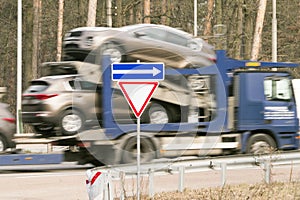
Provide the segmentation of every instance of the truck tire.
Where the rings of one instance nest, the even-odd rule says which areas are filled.
[[[141,119],[142,123],[159,124],[161,124],[172,123],[176,121],[175,118],[175,113],[174,115],[173,107],[165,105],[162,103],[155,102],[151,103],[149,108],[147,108],[145,112],[142,116]]]
[[[7,142],[4,136],[0,135],[0,152],[4,152],[7,148]]]
[[[121,162],[125,164],[130,163],[136,163],[137,159],[137,141],[136,137],[131,137],[131,138],[127,140],[126,144],[123,149],[122,158]],[[141,136],[140,143],[140,151],[141,149],[140,161],[141,163],[148,162],[156,158],[156,151],[154,146],[150,139],[145,137]]]
[[[246,151],[247,153],[256,155],[272,153],[277,147],[275,140],[269,135],[261,133],[257,134],[256,134],[250,137],[247,143],[247,147]]]
[[[81,130],[83,129],[84,125],[84,118],[82,114],[79,111],[72,109],[68,110],[67,110],[61,115],[60,122],[60,128],[62,132],[63,135],[67,135],[68,136],[76,134]]]

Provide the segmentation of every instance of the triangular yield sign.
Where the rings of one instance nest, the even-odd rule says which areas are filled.
[[[142,114],[147,104],[150,100],[154,92],[158,86],[158,82],[118,82],[119,85],[127,101],[134,113],[137,118],[139,118]]]

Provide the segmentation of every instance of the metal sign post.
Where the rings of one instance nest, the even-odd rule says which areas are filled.
[[[137,200],[140,200],[140,170],[141,172],[140,167],[140,153],[141,155],[140,148],[140,117],[138,117],[137,120]]]

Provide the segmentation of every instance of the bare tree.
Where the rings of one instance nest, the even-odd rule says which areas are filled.
[[[162,0],[161,2],[162,10],[161,23],[164,25],[166,25],[167,19],[166,15],[167,11],[167,0]]]
[[[58,17],[58,22],[57,39],[57,54],[56,59],[57,61],[61,61],[62,47],[62,41],[63,23],[64,7],[64,0],[59,0]]]
[[[207,15],[206,14],[205,26],[204,33],[203,31],[204,36],[210,36],[212,33],[212,20],[214,8],[214,0],[208,0]]]
[[[37,78],[38,74],[39,56],[40,47],[41,33],[41,19],[40,21],[41,16],[42,2],[41,0],[34,0],[33,3],[34,12],[33,21],[33,25],[32,44],[33,44],[32,49],[32,79]]]
[[[96,18],[97,2],[97,0],[89,0],[88,14],[87,25],[89,27],[93,27],[95,26]]]
[[[266,9],[267,1],[268,0],[260,0],[257,14],[256,25],[254,34],[253,43],[251,54],[251,60],[257,60],[258,58],[261,41],[261,37],[262,33],[264,18]]]
[[[150,12],[150,7],[151,9],[150,4],[150,0],[144,0],[144,23],[151,23]]]
[[[117,13],[116,20],[116,26],[119,27],[123,25],[123,21],[122,10],[122,0],[116,0],[116,15]]]

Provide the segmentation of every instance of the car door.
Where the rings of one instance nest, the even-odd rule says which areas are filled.
[[[75,107],[79,108],[82,112],[84,112],[86,119],[88,122],[97,121],[97,113],[99,113],[99,110],[96,103],[97,101],[97,84],[92,82],[86,81],[80,78],[76,78],[74,79],[69,81],[69,83],[73,90],[72,93],[72,101]]]
[[[135,39],[131,41],[131,51],[130,53],[132,57],[135,57],[145,61],[161,62],[165,62],[167,65],[171,60],[175,62],[178,57],[176,56],[174,57],[173,49],[169,45],[169,44],[166,40],[167,35],[167,31],[163,29],[155,27],[147,27],[137,30],[135,30],[131,33],[133,34]]]

